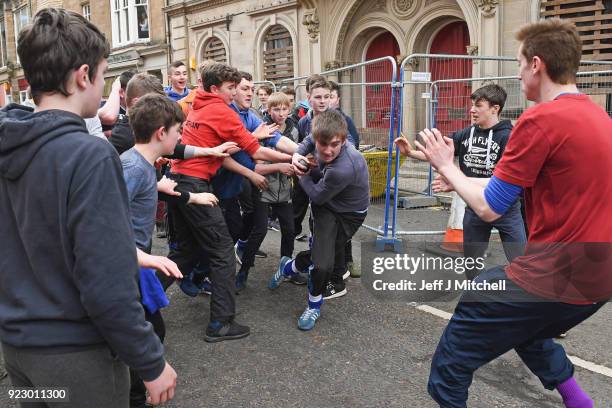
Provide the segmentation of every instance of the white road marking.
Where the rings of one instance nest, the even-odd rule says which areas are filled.
[[[612,378],[612,369],[608,367],[591,362],[580,358],[575,356],[568,355],[568,357],[574,365],[592,372],[600,374],[610,378]],[[427,305],[416,305],[415,308],[438,317],[448,320],[452,317],[452,313],[447,312]]]

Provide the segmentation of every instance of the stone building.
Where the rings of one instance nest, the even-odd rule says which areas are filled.
[[[17,33],[25,25],[29,23],[38,10],[47,7],[62,7],[82,14],[96,25],[107,36],[112,47],[107,76],[107,94],[115,77],[125,70],[131,69],[153,73],[163,79],[167,77],[166,68],[168,64],[168,58],[165,24],[165,19],[161,9],[165,0],[5,0],[1,2],[3,12],[0,15],[0,84],[13,101],[18,102],[26,98],[27,83],[17,57],[16,46]]]
[[[612,0],[573,1],[535,0],[262,0],[168,0],[164,10],[168,23],[171,59],[190,61],[191,82],[195,84],[195,68],[204,58],[222,61],[252,73],[256,79],[278,83],[284,79],[299,77],[384,56],[393,56],[399,61],[414,53],[467,54],[478,56],[515,56],[518,48],[513,32],[523,24],[545,18],[557,16],[575,21],[584,39],[584,59],[612,59]],[[391,87],[382,91],[369,86],[366,90],[353,87],[349,91],[350,107],[358,125],[364,128],[389,128]],[[483,61],[459,63],[453,69],[460,70],[462,77],[486,77],[516,74],[516,62]],[[391,81],[389,66],[385,75],[379,68],[371,67],[360,74],[352,73],[349,81],[356,82],[370,80]],[[525,101],[521,100],[517,81],[508,84],[512,93],[508,111],[516,115],[525,107]],[[460,102],[444,111],[449,115],[449,127],[461,125],[452,117],[466,118],[464,103]],[[408,71],[434,72],[433,62],[415,59],[406,67]],[[412,115],[404,118],[418,128],[425,124],[414,119],[425,117],[416,111],[424,108],[423,103],[414,103]],[[417,99],[427,90],[414,88],[405,92],[405,98]],[[469,100],[470,88],[476,83],[462,87],[453,84],[454,89]],[[444,79],[444,66],[437,75],[437,79]]]
[[[491,0],[347,0],[341,1],[319,0],[168,0],[164,11],[168,18],[171,43],[171,59],[193,60],[195,65],[204,58],[213,57],[254,73],[258,79],[278,79],[273,76],[299,76],[348,63],[362,61],[373,55],[390,55],[405,56],[413,53],[444,52],[455,54],[499,55],[514,56],[518,48],[512,33],[522,24],[551,16],[558,16],[575,20],[585,35],[585,50],[592,59],[612,59],[611,26],[612,1],[606,0],[585,1]],[[279,48],[289,49],[280,54],[289,59],[288,67],[278,72],[269,68],[275,57],[271,50]],[[498,74],[498,64],[486,63],[478,67],[478,75]]]

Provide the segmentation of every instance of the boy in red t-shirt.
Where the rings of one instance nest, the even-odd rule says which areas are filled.
[[[525,111],[515,126],[504,155],[488,184],[471,181],[454,166],[452,141],[435,129],[421,132],[425,145],[417,144],[441,175],[433,188],[438,191],[454,189],[483,220],[492,221],[504,214],[523,189],[530,233],[525,255],[517,258],[506,268],[496,267],[482,273],[475,282],[500,282],[505,289],[495,292],[465,291],[441,339],[432,361],[428,392],[443,407],[466,407],[469,386],[476,369],[513,348],[547,389],[558,389],[567,408],[592,408],[593,402],[573,378],[573,366],[562,347],[551,339],[572,328],[596,312],[612,295],[612,259],[609,248],[612,241],[612,201],[605,199],[612,195],[612,121],[604,110],[578,91],[575,79],[581,56],[581,41],[572,23],[551,19],[523,27],[516,36],[521,43],[518,54],[521,87],[526,97],[538,104]],[[588,134],[588,144],[582,136]]]

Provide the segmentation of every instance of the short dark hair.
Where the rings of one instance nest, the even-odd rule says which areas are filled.
[[[186,66],[184,62],[182,61],[174,61],[170,66],[168,69],[168,73],[171,74],[175,68],[178,68],[182,66]]]
[[[257,94],[260,90],[264,90],[268,96],[272,94],[273,93],[273,89],[271,86],[267,85],[261,85],[258,87]]]
[[[287,86],[285,86],[281,88],[280,92],[281,92],[287,95],[291,95],[295,97],[296,95],[295,89],[291,87]]]
[[[237,69],[223,63],[214,63],[204,67],[201,73],[202,83],[204,91],[210,92],[211,86],[221,86],[223,82],[233,82],[238,84],[242,79]]]
[[[331,86],[330,82],[323,78],[324,79],[318,79],[314,81],[313,81],[309,84],[309,88],[308,93],[310,93],[315,89],[319,88],[323,88],[327,89],[331,91]]]
[[[136,73],[136,71],[130,70],[121,73],[120,77],[120,81],[121,89],[125,90],[129,81]]]
[[[488,84],[481,87],[474,91],[471,95],[471,99],[475,102],[481,101],[483,100],[487,102],[492,106],[497,104],[500,108],[498,114],[501,113],[504,107],[507,96],[506,90],[500,86],[496,84]]]
[[[150,93],[141,97],[128,111],[129,121],[134,134],[135,143],[149,143],[155,131],[161,127],[168,129],[176,124],[181,124],[184,120],[184,115],[178,103],[171,100],[166,96],[154,93]]]
[[[329,109],[315,116],[312,123],[312,130],[313,140],[324,143],[329,143],[334,137],[339,136],[342,141],[346,140],[348,133],[348,128],[346,120],[340,112],[334,109]]]
[[[310,86],[313,82],[320,81],[326,81],[326,78],[323,76],[319,74],[313,74],[308,77],[305,82],[305,88],[306,92],[309,92],[310,90]]]
[[[338,97],[340,97],[341,96],[339,84],[336,82],[331,80],[329,81],[328,81],[330,85],[330,92],[335,91],[337,92]]]
[[[526,25],[521,28],[516,35],[516,39],[522,43],[521,52],[528,61],[537,56],[545,63],[547,74],[553,82],[560,84],[576,83],[576,74],[579,69],[582,49],[582,42],[574,24],[570,21],[553,18]]]
[[[249,73],[245,71],[239,71],[239,74],[241,78],[242,79],[240,80],[245,79],[248,81],[252,81],[253,79],[252,75]]]
[[[126,89],[126,104],[130,110],[131,108],[132,102],[135,98],[139,98],[150,93],[154,93],[159,95],[166,96],[163,89],[163,85],[157,77],[153,75],[145,73],[140,73],[133,76],[128,83]]]
[[[35,16],[32,23],[23,28],[19,34],[17,52],[27,80],[31,88],[31,92],[35,103],[39,102],[39,97],[44,93],[54,93],[58,92],[65,96],[69,96],[66,86],[66,81],[71,72],[83,65],[89,65],[88,77],[91,81],[95,78],[99,63],[110,55],[110,46],[103,33],[99,31],[97,27],[80,15],[74,12],[56,8],[46,8],[39,11]]]

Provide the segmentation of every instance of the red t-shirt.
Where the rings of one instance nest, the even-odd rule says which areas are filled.
[[[251,156],[260,148],[259,142],[244,126],[238,115],[219,96],[198,89],[191,109],[183,126],[181,143],[201,147],[215,147],[225,142],[232,141],[237,143],[239,147]],[[206,156],[184,160],[173,160],[172,172],[205,179],[210,181],[222,164],[223,157]]]
[[[506,269],[509,278],[528,292],[546,298],[568,303],[581,304],[605,300],[612,296],[612,120],[602,108],[594,103],[586,95],[564,94],[549,102],[536,105],[523,113],[515,126],[504,154],[493,173],[496,177],[506,182],[523,187],[525,191],[525,207],[530,233],[525,255],[515,259]]]

